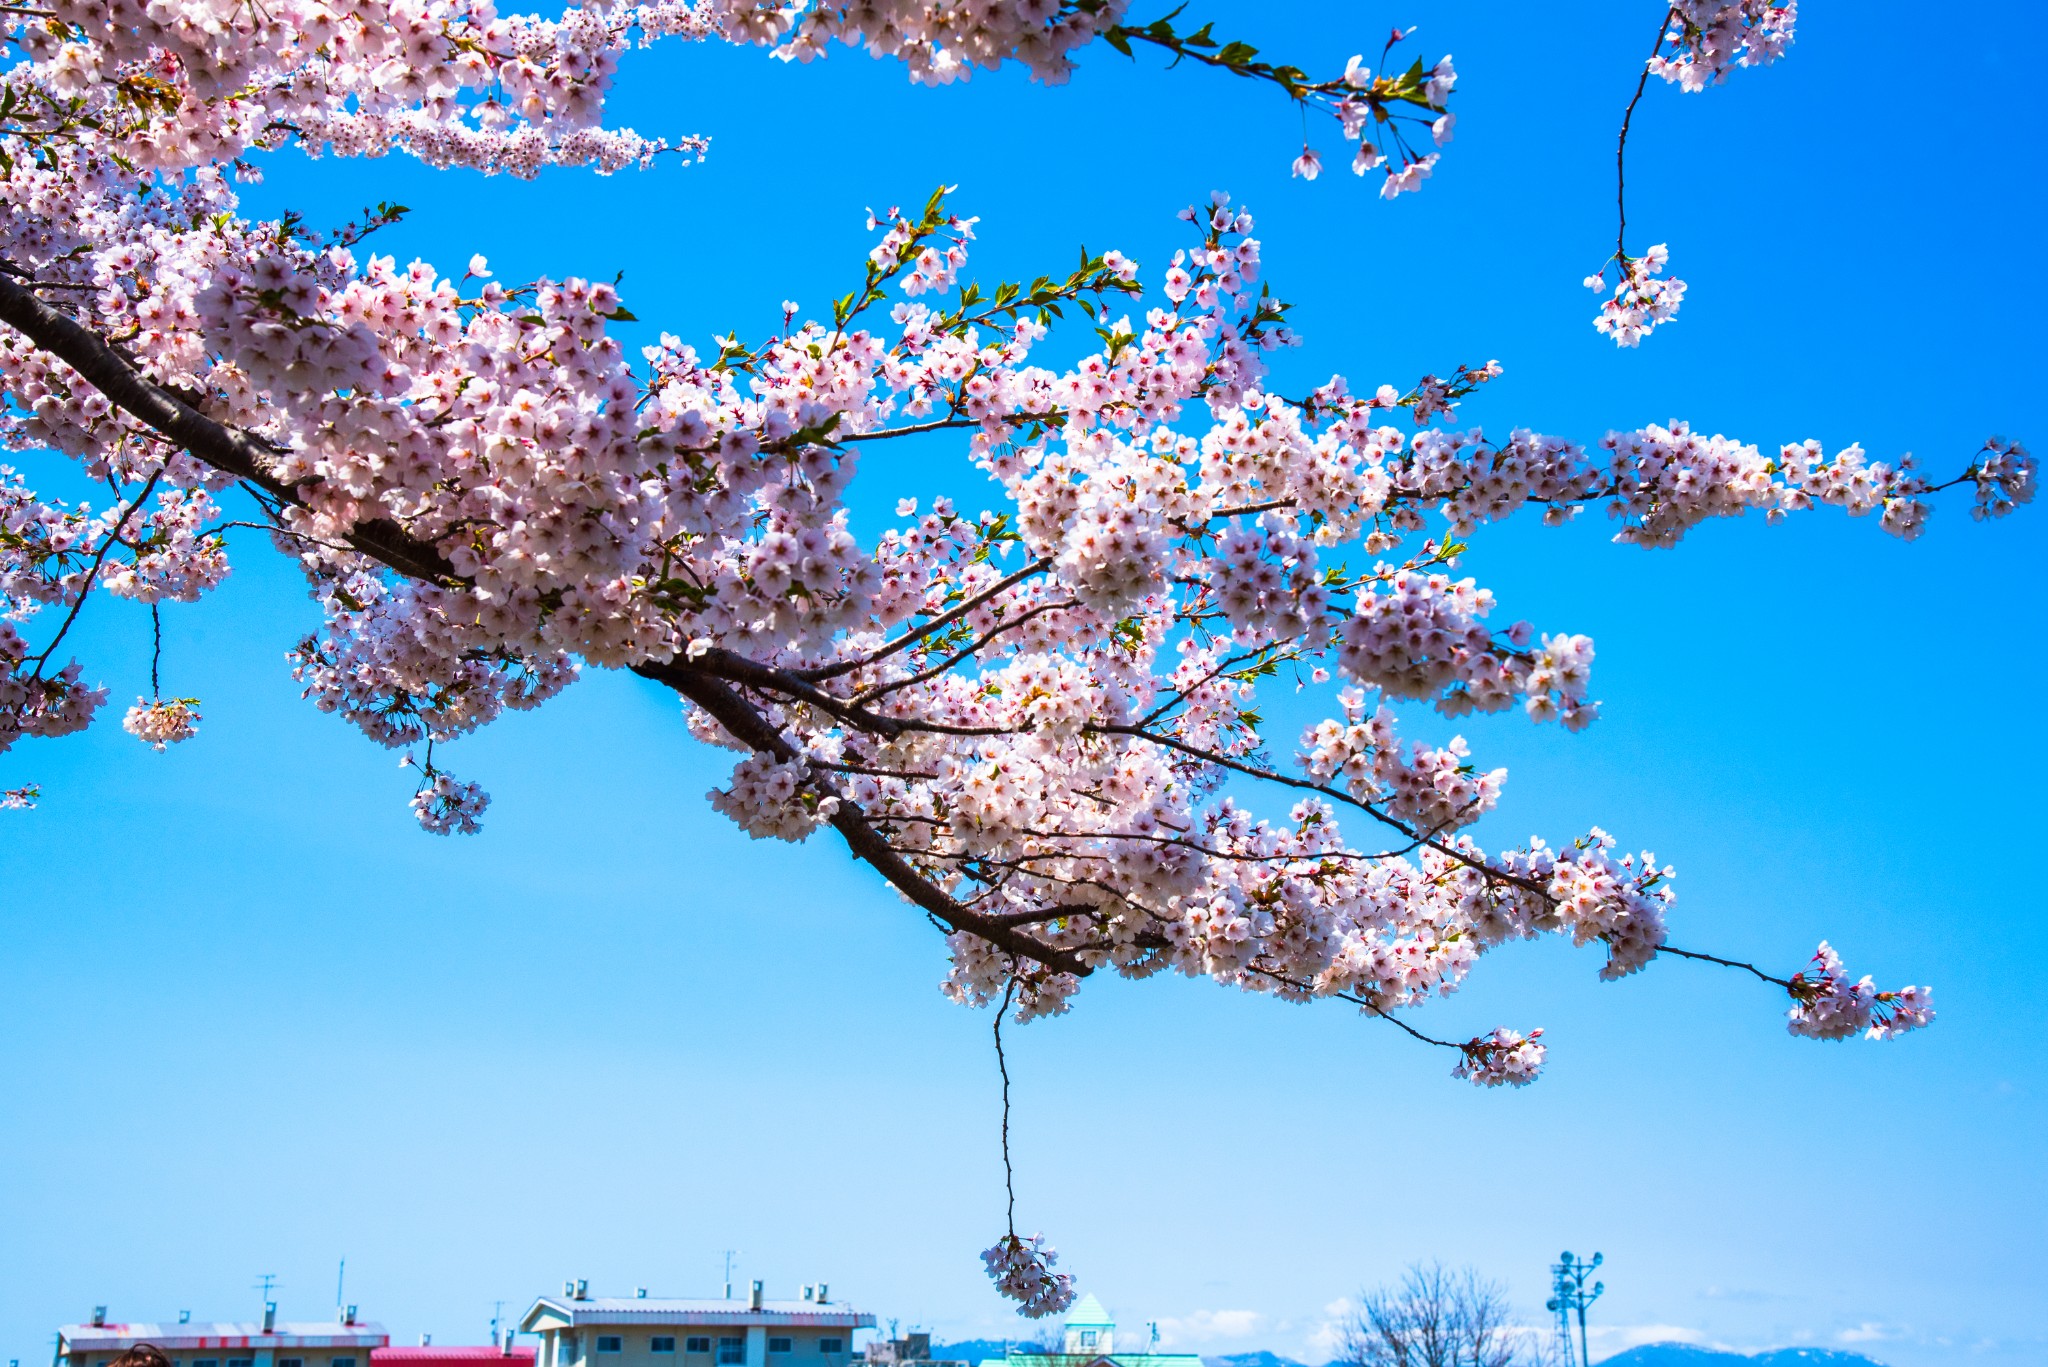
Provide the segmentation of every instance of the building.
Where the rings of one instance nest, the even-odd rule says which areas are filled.
[[[424,1341],[420,1346],[393,1346],[372,1349],[370,1367],[534,1367],[537,1351],[534,1347],[514,1347],[508,1334],[502,1346],[435,1346]]]
[[[1099,1300],[1090,1293],[1073,1306],[1064,1323],[1060,1352],[1048,1352],[1038,1345],[1028,1344],[1010,1347],[1004,1357],[985,1360],[980,1367],[1116,1367],[1202,1367],[1201,1356],[1191,1353],[1160,1353],[1153,1351],[1154,1334],[1148,1334],[1144,1350],[1118,1351],[1114,1324]]]
[[[870,1342],[861,1358],[866,1367],[976,1367],[972,1361],[952,1359],[934,1359],[931,1354],[930,1333],[916,1330],[901,1337]]]
[[[339,1322],[277,1322],[274,1303],[267,1305],[262,1322],[108,1322],[104,1307],[97,1308],[91,1323],[60,1326],[54,1367],[108,1367],[115,1355],[146,1342],[162,1350],[176,1367],[371,1367],[372,1354],[388,1346],[388,1336],[380,1325],[356,1320],[352,1306]]]
[[[831,1303],[824,1283],[805,1288],[802,1300],[765,1301],[761,1281],[753,1281],[746,1300],[651,1298],[643,1291],[630,1298],[590,1297],[585,1281],[566,1283],[563,1296],[539,1298],[519,1323],[519,1331],[539,1336],[538,1367],[849,1367],[855,1331],[875,1326],[874,1315]]]

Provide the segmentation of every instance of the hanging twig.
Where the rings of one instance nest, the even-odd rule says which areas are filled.
[[[993,1035],[1001,1083],[1001,1151],[1005,1177],[1006,1199],[1006,1228],[1011,1239],[1017,1239],[1014,1224],[1014,1178],[1009,1146],[1010,1084],[1002,1043],[1001,1028],[1016,987],[1017,979],[1013,976],[1007,981],[1002,1001],[994,1018]]]
[[[1619,132],[1616,157],[1618,226],[1615,260],[1626,262],[1625,153],[1633,114],[1645,91],[1650,71],[1650,63],[1661,49],[1671,24],[1677,19],[1677,10],[1673,6],[1659,21],[1656,41],[1639,77],[1638,84],[1626,108]]]

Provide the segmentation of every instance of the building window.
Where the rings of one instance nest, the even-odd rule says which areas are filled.
[[[792,1351],[793,1346],[791,1337],[784,1337],[770,1336],[767,1341],[767,1352],[772,1353],[786,1354]]]
[[[819,1351],[828,1354],[838,1354],[844,1352],[844,1340],[840,1338],[820,1338],[818,1342]]]
[[[685,1351],[694,1354],[702,1354],[711,1352],[711,1339],[707,1336],[688,1336],[685,1341]]]
[[[657,1353],[674,1353],[676,1349],[676,1339],[672,1336],[652,1336],[650,1343],[650,1351]]]
[[[622,1351],[622,1336],[616,1335],[598,1335],[596,1342],[596,1351],[600,1353],[616,1353]]]
[[[724,1367],[745,1362],[745,1343],[743,1338],[735,1337],[720,1337],[718,1341],[716,1362]]]
[[[253,1367],[253,1359],[249,1358],[231,1358],[226,1360],[227,1367]]]
[[[1097,1341],[1097,1332],[1093,1330],[1082,1330],[1079,1335],[1082,1348],[1095,1348]]]
[[[189,1367],[219,1367],[219,1359],[194,1359]]]
[[[337,1356],[331,1360],[330,1367],[357,1367],[357,1359],[353,1356]],[[232,1359],[228,1367],[235,1367]]]
[[[292,1357],[290,1358],[280,1358],[276,1360],[276,1367],[304,1367],[303,1358]]]

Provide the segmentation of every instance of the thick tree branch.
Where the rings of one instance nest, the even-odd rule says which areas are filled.
[[[270,451],[255,438],[213,420],[142,375],[105,340],[0,272],[0,318],[40,348],[64,361],[114,405],[208,465],[246,480],[280,501],[296,506],[306,506],[296,489],[269,474]],[[443,584],[460,581],[453,568],[434,546],[417,541],[387,519],[360,522],[345,535],[348,546],[410,577]]]
[[[1082,977],[1091,970],[1068,953],[1047,946],[984,915],[970,911],[919,873],[873,826],[857,803],[843,797],[830,820],[855,856],[866,861],[914,903],[955,929],[971,933],[1006,951]],[[648,662],[632,667],[635,673],[665,685],[699,707],[745,745],[785,762],[802,760],[801,754],[760,711],[720,679],[675,663]]]
[[[305,506],[297,491],[268,473],[269,452],[254,438],[210,419],[141,375],[103,339],[0,274],[0,318],[45,351],[66,362],[117,407],[206,464],[239,477],[286,504]],[[970,932],[1011,953],[1078,975],[1090,972],[1079,960],[968,910],[922,876],[874,830],[856,804],[843,799],[832,823],[851,849],[914,902],[955,929]],[[755,708],[708,671],[672,663],[639,665],[634,671],[667,686],[702,708],[749,746],[787,760],[798,756]],[[386,520],[359,523],[346,535],[349,547],[408,577],[439,583],[460,580],[437,548],[419,541]],[[718,651],[720,671],[792,697],[837,709],[844,705],[784,672]],[[889,719],[868,716],[878,729],[890,730]]]

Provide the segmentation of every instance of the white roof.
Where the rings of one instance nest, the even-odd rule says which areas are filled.
[[[753,1326],[862,1328],[875,1326],[874,1315],[843,1305],[802,1300],[764,1300],[758,1311],[741,1299],[624,1297],[595,1297],[585,1298],[545,1297],[538,1299],[522,1319],[521,1329],[530,1329],[542,1312],[550,1312],[573,1326],[612,1324],[741,1327]]]
[[[260,1321],[241,1322],[190,1322],[186,1323],[130,1322],[60,1326],[61,1351],[68,1353],[119,1352],[143,1342],[169,1351],[258,1349],[373,1348],[386,1346],[390,1340],[382,1325],[369,1322],[284,1322],[266,1334]]]

